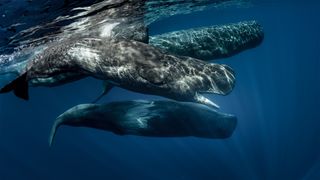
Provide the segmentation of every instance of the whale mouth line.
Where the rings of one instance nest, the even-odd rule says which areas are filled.
[[[209,99],[210,98],[205,97],[205,95],[211,95],[215,94],[218,95],[225,96],[232,92],[232,91],[234,87],[234,81],[233,81],[229,84],[230,88],[229,86],[228,90],[224,90],[219,88],[214,88],[214,86],[211,88],[207,90],[200,91],[196,91],[194,96],[194,100],[199,103],[202,104],[206,105],[210,107],[212,107],[216,109],[219,109],[220,107],[218,104]],[[230,82],[229,79],[228,81]]]

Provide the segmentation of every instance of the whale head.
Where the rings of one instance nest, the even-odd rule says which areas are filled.
[[[196,102],[215,107],[219,107],[208,99],[203,96],[203,94],[212,94],[227,95],[233,90],[235,83],[235,73],[230,66],[212,63],[209,63],[189,57],[182,57],[170,55],[167,55],[157,60],[160,62],[153,65],[139,66],[138,73],[139,78],[136,80],[142,79],[143,83],[143,87],[146,91],[146,93],[150,92],[173,99],[181,101],[187,101]]]

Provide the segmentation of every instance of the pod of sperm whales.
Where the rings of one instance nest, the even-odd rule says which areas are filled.
[[[0,93],[13,91],[17,96],[24,99],[28,99],[28,84],[39,86],[49,86],[58,85],[80,79],[84,77],[89,76],[99,79],[108,81],[114,85],[137,92],[162,96],[181,101],[197,102],[212,106],[216,106],[213,102],[204,97],[201,93],[212,93],[225,95],[232,91],[235,83],[235,78],[234,73],[230,67],[224,65],[209,63],[189,57],[176,56],[168,54],[150,45],[135,41],[120,41],[108,39],[99,39],[87,38],[78,40],[74,39],[59,46],[55,46],[48,48],[42,53],[36,56],[36,58],[28,64],[24,72],[16,79],[0,90]]]
[[[114,102],[102,105],[92,104],[86,104],[78,105],[68,110],[59,116],[54,123],[50,134],[49,143],[51,145],[59,127],[63,125],[79,127],[89,127],[112,132],[118,135],[132,135],[154,137],[184,137],[191,136],[205,138],[227,138],[231,136],[237,124],[237,120],[235,116],[218,112],[215,110],[204,105],[193,103],[186,103],[170,101],[124,101],[120,102]]]
[[[238,53],[244,50],[258,46],[262,41],[264,36],[263,31],[261,25],[254,21],[245,21],[240,23],[207,27],[198,28],[186,30],[182,30],[158,35],[149,37],[149,44],[150,44],[166,51],[177,55],[188,56],[203,60],[209,60],[228,57]]]
[[[193,57],[198,57],[202,60],[224,56],[230,55],[249,47],[261,37],[261,32],[257,23],[246,22],[218,27],[210,27],[197,30],[190,30],[175,32],[180,37],[186,36],[183,42],[177,41],[177,48],[172,44],[156,44],[165,40],[163,39],[173,37],[172,33],[156,36],[148,44],[148,25],[161,17],[192,12],[193,9],[201,10],[211,5],[215,7],[231,0],[219,1],[183,1],[167,0],[163,1],[149,0],[135,0],[131,1],[119,0],[112,0],[108,1],[102,1],[91,6],[75,8],[74,16],[65,16],[58,19],[77,21],[61,28],[61,33],[54,37],[60,40],[48,43],[46,48],[28,63],[27,67],[22,72],[19,77],[1,89],[0,94],[13,91],[15,95],[24,99],[29,99],[28,86],[55,86],[74,81],[89,76],[106,81],[105,93],[115,85],[133,91],[147,94],[158,95],[180,101],[196,102],[217,107],[213,102],[204,97],[202,93],[212,93],[225,95],[231,92],[235,83],[234,71],[226,65],[210,64],[201,61]],[[220,36],[225,40],[215,42],[208,39]],[[216,52],[216,46],[229,52],[228,53]],[[191,45],[185,49],[187,57],[178,48]],[[198,42],[194,35],[203,40]],[[156,17],[145,21],[149,16]],[[187,8],[181,11],[181,5]],[[195,40],[194,44],[190,43]],[[164,14],[161,12],[169,12]]]

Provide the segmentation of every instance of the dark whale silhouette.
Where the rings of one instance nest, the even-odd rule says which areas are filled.
[[[237,124],[237,120],[235,116],[218,112],[215,110],[204,105],[193,103],[187,103],[171,101],[123,101],[121,102],[114,102],[102,105],[90,104],[86,104],[78,105],[68,110],[59,116],[54,123],[50,134],[49,143],[51,145],[55,136],[56,132],[60,126],[65,125],[79,127],[89,127],[112,132],[118,135],[132,135],[154,137],[185,137],[190,136],[215,139],[216,138],[227,138],[231,136]]]

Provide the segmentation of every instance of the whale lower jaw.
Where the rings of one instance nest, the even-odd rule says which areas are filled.
[[[194,100],[198,103],[202,104],[218,109],[221,107],[215,103],[211,100],[210,100],[204,96],[198,93],[196,93],[195,97],[194,95]]]

